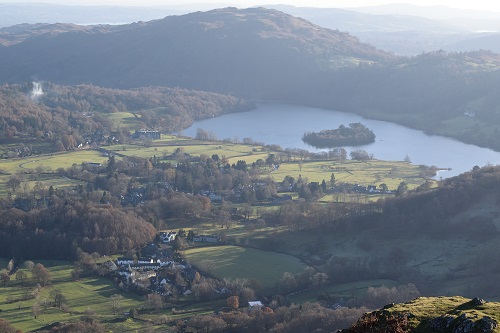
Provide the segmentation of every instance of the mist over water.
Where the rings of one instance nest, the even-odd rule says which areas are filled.
[[[489,149],[463,143],[456,140],[440,136],[426,134],[421,131],[388,122],[366,119],[356,114],[292,105],[264,103],[258,105],[256,110],[240,113],[230,114],[219,117],[198,121],[184,131],[185,135],[194,137],[198,128],[214,132],[219,139],[230,138],[237,138],[241,141],[244,137],[250,137],[255,141],[279,145],[283,148],[299,148],[314,152],[325,151],[329,149],[317,149],[306,144],[301,139],[304,132],[338,128],[339,125],[360,122],[372,129],[376,136],[376,142],[366,145],[354,147],[344,147],[348,152],[358,149],[362,149],[373,155],[376,159],[385,160],[401,161],[408,155],[413,164],[433,165],[442,168],[451,168],[451,171],[441,171],[438,176],[444,178],[454,176],[472,169],[475,165],[482,166],[489,164],[495,165],[500,163],[500,153]]]

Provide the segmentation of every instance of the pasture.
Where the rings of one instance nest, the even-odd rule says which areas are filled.
[[[365,186],[370,185],[379,185],[385,183],[389,189],[397,189],[398,185],[403,181],[407,182],[411,189],[427,181],[423,174],[423,168],[419,166],[404,162],[374,160],[360,161],[347,160],[341,163],[334,161],[305,161],[300,164],[299,162],[282,163],[278,169],[268,173],[275,181],[282,181],[288,175],[298,179],[298,177],[307,178],[309,182],[322,182],[324,179],[328,185],[332,172],[335,176],[336,182],[341,183],[360,184]]]
[[[110,120],[113,124],[113,130],[124,129],[124,128],[132,132],[134,130],[139,128],[140,124],[140,119],[141,115],[137,114],[137,118],[133,113],[129,112],[116,112],[112,113],[101,113],[101,115]]]
[[[72,151],[36,156],[31,156],[23,158],[15,158],[3,160],[0,161],[0,169],[5,173],[11,173],[42,172],[55,171],[59,168],[63,168],[65,169],[69,168],[74,164],[80,165],[85,162],[92,162],[105,163],[108,159],[108,157],[104,156],[99,152],[94,150],[75,150],[77,151]]]
[[[70,279],[73,267],[70,262],[60,261],[49,261],[40,261],[50,272],[52,279],[51,283],[42,289],[38,297],[39,301],[50,300],[50,292],[55,289],[60,290],[67,300],[67,310],[63,311],[59,309],[49,306],[45,308],[41,305],[41,314],[35,319],[31,312],[35,299],[24,300],[24,294],[36,288],[36,284],[31,278],[31,274],[26,268],[21,268],[28,276],[23,285],[13,274],[9,282],[0,287],[0,317],[7,320],[15,327],[25,332],[37,329],[55,322],[77,321],[86,310],[90,309],[96,312],[99,318],[105,323],[110,323],[118,316],[122,316],[124,311],[128,311],[132,308],[140,308],[145,303],[141,297],[132,293],[125,293],[119,290],[111,280],[99,277],[82,278],[76,282]],[[119,303],[119,309],[115,316],[112,310],[110,296],[119,293],[122,297]],[[142,325],[129,320],[126,326],[128,331],[133,332]],[[110,329],[114,329],[117,324],[106,324]],[[2,259],[0,263],[3,268],[7,261]]]
[[[316,302],[319,295],[327,295],[333,299],[341,299],[339,298],[347,299],[359,297],[363,296],[367,291],[369,287],[378,287],[385,286],[389,288],[397,285],[397,282],[392,280],[371,280],[337,284],[332,284],[322,287],[309,289],[289,296],[289,300],[298,304],[308,302]]]
[[[167,156],[171,155],[178,150],[193,156],[205,155],[210,157],[217,154],[221,159],[224,155],[228,159],[230,164],[235,163],[239,160],[244,160],[248,163],[254,162],[260,158],[265,159],[268,155],[264,152],[264,148],[260,146],[256,146],[218,142],[201,141],[185,139],[178,140],[174,137],[169,139],[155,140],[151,146],[135,145],[119,145],[108,147],[109,150],[125,156],[135,156],[145,158],[150,158],[154,156],[167,160]]]
[[[260,282],[263,288],[273,288],[285,272],[296,273],[302,272],[306,265],[295,257],[289,255],[249,248],[234,246],[214,246],[212,247],[206,247],[192,248],[184,251],[184,256],[196,266],[202,269],[208,270],[210,274],[218,278],[241,278],[254,279]]]

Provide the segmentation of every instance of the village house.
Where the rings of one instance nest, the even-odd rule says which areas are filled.
[[[249,310],[260,310],[263,306],[262,302],[260,301],[249,301],[248,304]]]
[[[169,243],[174,241],[177,233],[173,231],[168,231],[170,232],[160,232],[159,234],[159,238],[161,243]]]

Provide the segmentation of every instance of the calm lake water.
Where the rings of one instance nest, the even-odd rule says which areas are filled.
[[[408,154],[413,164],[421,164],[443,168],[451,168],[451,171],[440,171],[438,177],[444,178],[457,175],[471,169],[474,165],[483,166],[489,164],[495,165],[500,163],[500,153],[440,136],[427,135],[423,132],[388,122],[366,119],[358,115],[347,113],[301,106],[267,103],[259,104],[255,110],[225,115],[218,117],[197,121],[190,127],[184,131],[185,135],[194,137],[198,128],[214,132],[219,139],[239,137],[239,141],[246,137],[250,137],[254,140],[268,144],[277,144],[284,148],[300,148],[315,152],[329,149],[317,149],[302,142],[301,138],[305,131],[318,131],[328,129],[334,129],[343,123],[346,127],[349,123],[360,122],[372,129],[376,136],[376,142],[364,146],[344,147],[348,152],[357,149],[363,149],[374,155],[375,159],[402,161]]]

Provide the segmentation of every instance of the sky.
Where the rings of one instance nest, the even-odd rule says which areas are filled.
[[[149,0],[49,0],[0,0],[0,3],[11,3],[36,2],[53,3],[71,5],[128,5],[132,6],[137,5],[141,6],[150,5],[160,6],[177,5],[184,5],[196,3],[203,4],[216,3],[219,5],[242,7],[248,7],[257,5],[286,4],[303,7],[329,7],[338,8],[368,6],[395,3],[408,3],[423,6],[428,6],[441,5],[453,8],[468,9],[475,9],[500,12],[500,1],[496,0],[394,0],[299,0],[259,0],[255,1],[247,0]]]

